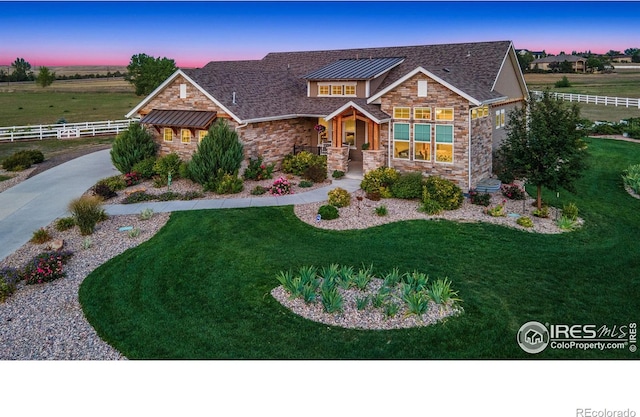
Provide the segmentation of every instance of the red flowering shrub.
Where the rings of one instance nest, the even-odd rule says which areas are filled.
[[[514,184],[505,184],[501,186],[501,191],[504,196],[510,199],[515,200],[524,200],[526,195],[524,190],[518,186]]]
[[[138,173],[134,171],[133,171],[124,175],[124,179],[127,186],[127,187],[139,184],[142,180],[142,176]]]
[[[43,252],[32,259],[25,268],[22,275],[25,280],[26,284],[32,285],[51,281],[62,278],[66,275],[63,269],[64,265],[73,254],[71,251],[53,251],[51,252]]]

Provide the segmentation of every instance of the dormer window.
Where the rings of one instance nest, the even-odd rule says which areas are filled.
[[[356,96],[356,82],[322,82],[318,84],[318,96],[335,96],[339,97]]]

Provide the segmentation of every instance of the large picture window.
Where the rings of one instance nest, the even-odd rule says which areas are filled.
[[[453,163],[453,125],[436,125],[435,130],[436,154],[435,162],[440,162]]]
[[[401,159],[409,159],[410,144],[409,123],[393,123],[394,154],[393,152],[394,158]]]
[[[422,161],[431,161],[431,124],[414,124],[414,159]]]

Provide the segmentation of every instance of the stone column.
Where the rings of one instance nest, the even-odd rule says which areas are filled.
[[[385,165],[386,151],[382,150],[363,150],[363,175],[378,168]]]
[[[345,172],[348,172],[348,166],[349,148],[348,146],[340,147],[332,147],[327,148],[327,165],[328,177],[331,178],[333,171],[338,170]]]

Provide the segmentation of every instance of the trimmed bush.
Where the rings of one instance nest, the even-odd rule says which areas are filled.
[[[199,144],[188,165],[189,175],[192,180],[206,187],[211,187],[215,185],[217,179],[221,179],[223,174],[231,174],[236,175],[240,168],[243,158],[243,146],[238,137],[237,132],[229,127],[226,121],[219,119],[218,122],[211,127],[208,133]]]
[[[521,216],[523,217],[519,217],[516,221],[517,224],[526,228],[529,228],[534,226],[533,222],[531,218],[526,216]]]
[[[394,168],[384,167],[380,167],[365,174],[360,186],[362,190],[363,190],[368,194],[378,193],[383,198],[391,198],[392,194],[389,188],[393,185],[401,175]]]
[[[413,173],[407,173],[401,174],[393,184],[391,184],[390,189],[393,197],[403,199],[418,199],[422,197],[423,179],[422,173],[418,172]]]
[[[350,205],[351,197],[348,191],[339,187],[328,192],[328,200],[329,204],[338,208],[345,207]]]
[[[472,204],[479,205],[486,207],[490,206],[491,196],[489,193],[483,192],[481,193],[475,190],[471,190],[469,193],[470,201]]]
[[[320,159],[316,159],[316,161],[305,169],[302,176],[306,179],[311,181],[315,183],[321,183],[327,178],[326,159],[322,158]]]
[[[449,180],[436,176],[430,176],[425,181],[423,190],[422,201],[426,202],[430,200],[434,200],[440,205],[443,210],[454,210],[460,208],[464,199],[462,191],[456,184]]]
[[[324,205],[320,207],[319,206],[318,213],[321,217],[322,220],[331,220],[335,219],[339,217],[339,213],[337,208],[335,206],[331,205]]]
[[[223,173],[216,183],[214,191],[218,194],[234,194],[238,193],[242,191],[244,187],[242,179],[235,174]]]
[[[94,196],[83,196],[71,201],[68,208],[80,230],[81,235],[89,235],[93,233],[95,226],[99,221],[104,220],[105,216],[101,198]]]
[[[3,161],[2,166],[5,170],[10,171],[21,171],[30,168],[32,164],[32,161],[28,154],[24,152],[18,152],[8,157]]]
[[[262,156],[258,156],[256,159],[250,158],[248,165],[243,174],[243,178],[246,180],[255,180],[257,181],[267,179],[271,179],[274,168],[274,164],[264,164]]]
[[[118,135],[113,144],[110,152],[112,163],[120,172],[124,174],[132,171],[135,164],[148,158],[155,157],[158,147],[153,138],[152,134],[143,126],[139,123],[132,123],[129,128]]]
[[[122,175],[116,175],[111,177],[110,177],[99,180],[96,184],[104,184],[108,186],[112,191],[119,191],[124,189],[128,186]]]
[[[156,162],[156,157],[150,157],[145,159],[134,164],[131,171],[138,173],[143,179],[151,179],[156,173],[154,169],[154,166]]]
[[[177,179],[179,176],[181,162],[182,162],[178,154],[174,153],[170,153],[157,159],[155,162],[153,169],[155,173],[166,180],[170,172],[172,179]]]

